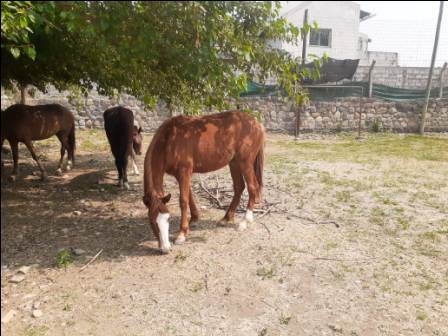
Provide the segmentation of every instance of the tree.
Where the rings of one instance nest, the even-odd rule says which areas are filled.
[[[31,84],[42,90],[50,83],[63,90],[75,84],[87,92],[95,85],[100,93],[108,95],[123,92],[136,96],[148,104],[160,98],[171,105],[184,106],[188,113],[199,112],[201,105],[222,106],[227,97],[236,97],[246,87],[248,79],[257,78],[261,81],[269,75],[277,77],[288,94],[293,95],[294,82],[298,82],[307,70],[291,71],[299,61],[287,53],[269,46],[271,40],[280,40],[296,43],[301,31],[279,16],[279,2],[199,1],[170,2],[158,1],[98,2],[78,1],[73,2],[30,2],[29,6],[37,19],[28,21],[28,41],[35,49],[35,58],[15,53],[8,46],[11,40],[11,33],[5,34],[2,21],[2,85],[7,86],[16,81],[22,86]]]

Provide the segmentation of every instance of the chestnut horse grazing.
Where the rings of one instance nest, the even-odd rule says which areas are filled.
[[[9,107],[1,113],[1,142],[2,146],[5,139],[9,141],[11,147],[14,164],[12,175],[14,177],[18,172],[18,143],[21,142],[25,144],[40,169],[42,181],[46,179],[46,174],[45,170],[39,161],[34,149],[32,140],[43,140],[56,135],[61,143],[61,156],[58,167],[57,173],[61,175],[64,155],[67,149],[68,155],[67,170],[70,170],[74,162],[75,142],[75,122],[73,114],[66,108],[58,104],[54,104],[31,106],[20,104],[16,104]]]
[[[120,106],[117,106],[104,111],[103,116],[105,123],[105,131],[114,156],[119,178],[119,186],[129,190],[127,174],[128,158],[131,157],[133,164],[134,174],[139,175],[139,171],[135,162],[135,153],[140,156],[143,138],[141,133],[142,129],[135,126],[133,112],[130,110]]]
[[[238,111],[230,111],[221,113],[200,117],[177,116],[165,121],[159,128],[154,136],[146,154],[144,165],[144,193],[143,200],[149,211],[149,219],[154,234],[159,240],[159,247],[163,253],[168,253],[171,247],[168,236],[169,228],[169,213],[166,204],[172,195],[164,196],[163,185],[163,179],[165,172],[175,177],[179,183],[181,216],[180,231],[175,243],[180,244],[184,243],[189,230],[189,223],[187,217],[188,207],[191,214],[191,222],[197,221],[199,217],[198,210],[194,201],[190,185],[192,174],[215,171],[229,164],[234,189],[234,196],[222,222],[232,222],[246,182],[249,193],[249,200],[244,220],[239,223],[238,230],[243,230],[247,227],[247,223],[253,222],[253,209],[255,204],[260,198],[261,194],[264,157],[264,149],[265,133],[264,128],[255,118],[244,112]]]

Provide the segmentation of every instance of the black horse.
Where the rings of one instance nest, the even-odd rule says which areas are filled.
[[[134,117],[132,111],[121,106],[117,106],[106,110],[103,115],[105,123],[105,129],[107,137],[111,147],[111,150],[114,156],[119,178],[119,186],[129,189],[127,174],[128,158],[131,157],[133,161],[134,173],[139,174],[135,161],[134,154],[141,155],[141,150],[143,137],[141,133],[142,129],[134,125]]]

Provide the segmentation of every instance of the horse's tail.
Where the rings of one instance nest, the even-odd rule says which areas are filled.
[[[259,193],[258,198],[260,202],[261,200],[261,196],[263,184],[263,178],[264,158],[264,136],[263,138],[263,142],[254,162],[254,167],[255,173],[259,187]]]
[[[69,160],[71,155],[72,164],[74,165],[75,161],[75,150],[76,146],[75,135],[75,125],[73,121],[72,127],[68,135],[69,155]]]

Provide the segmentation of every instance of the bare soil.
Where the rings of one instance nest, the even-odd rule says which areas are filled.
[[[55,175],[59,146],[56,140],[40,141],[36,146],[48,171],[49,181],[40,183],[36,167],[25,148],[21,148],[20,178],[14,183],[6,181],[12,165],[10,155],[3,155],[6,165],[2,175],[1,198],[1,318],[13,310],[17,313],[0,328],[7,335],[408,335],[448,335],[448,137],[441,135],[426,137],[398,135],[367,135],[359,141],[352,135],[305,136],[296,142],[286,135],[269,135],[266,150],[264,204],[255,217],[255,223],[243,232],[236,231],[234,226],[221,227],[217,223],[224,213],[215,200],[200,187],[199,175],[194,180],[195,197],[201,211],[201,220],[193,226],[186,245],[175,246],[169,255],[161,255],[149,227],[147,211],[142,202],[142,176],[130,176],[131,191],[118,189],[112,156],[102,130],[78,131],[78,148],[75,168],[61,177]],[[232,186],[228,168],[201,176],[202,183],[223,205],[230,202]],[[171,232],[173,239],[179,227],[178,187],[172,178],[166,177],[166,192],[171,192]],[[81,249],[85,251],[61,267],[60,250]],[[31,266],[23,281],[17,284],[9,282],[23,265]],[[138,158],[139,169],[143,173],[143,156]],[[43,313],[39,318],[31,316],[36,309]],[[87,267],[83,268],[100,250],[99,256]],[[145,138],[145,149],[152,136],[147,134]],[[247,197],[245,193],[241,206],[243,211]]]

